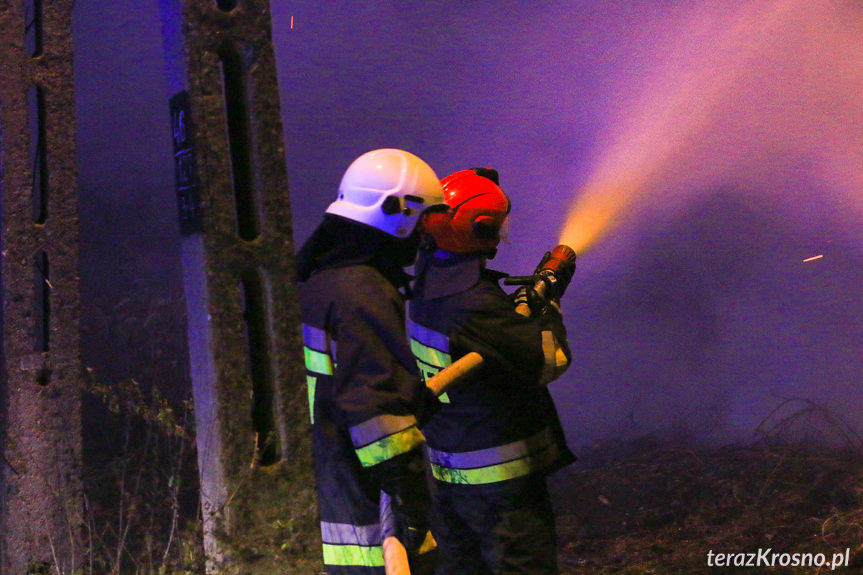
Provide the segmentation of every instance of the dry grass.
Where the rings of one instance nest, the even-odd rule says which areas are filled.
[[[829,567],[721,568],[707,566],[707,552],[746,553],[768,548],[778,553],[824,553],[829,559],[847,549],[852,565],[836,572],[863,573],[863,450],[856,447],[818,448],[807,442],[760,441],[751,445],[704,449],[677,447],[640,439],[617,449],[616,454],[565,470],[552,480],[558,506],[562,574],[635,574],[776,573],[785,574],[830,572]]]

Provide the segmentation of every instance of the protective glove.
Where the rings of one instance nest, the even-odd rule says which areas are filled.
[[[430,528],[428,519],[431,500],[422,456],[418,453],[408,461],[391,460],[380,465],[388,465],[389,469],[385,469],[381,489],[385,495],[382,501],[381,525],[383,538],[394,536],[403,544],[409,556],[418,554],[429,533]]]
[[[545,293],[551,290],[547,289],[554,286],[550,283],[544,283],[542,280],[533,286],[523,286],[512,294],[513,303],[517,311],[523,315],[531,317],[536,317],[550,313],[555,312],[559,313],[559,305],[555,299],[546,297]],[[538,285],[543,289],[535,289]],[[529,312],[522,310],[526,307]]]
[[[417,427],[421,429],[429,422],[432,417],[441,407],[441,403],[432,390],[424,385],[421,390],[418,405],[415,410],[415,414],[417,421]]]

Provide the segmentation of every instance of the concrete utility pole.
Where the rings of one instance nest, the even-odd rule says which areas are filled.
[[[297,304],[288,189],[268,0],[160,0],[174,141],[176,184],[181,228],[190,357],[195,406],[207,573],[313,573],[320,560],[320,536],[317,528],[299,314]]]
[[[78,220],[71,24],[72,0],[0,0],[0,191],[2,195],[2,224],[0,228],[2,304],[2,369],[0,385],[0,574],[11,575],[38,573],[72,573],[83,566],[83,503],[81,469],[81,376],[79,343]]]

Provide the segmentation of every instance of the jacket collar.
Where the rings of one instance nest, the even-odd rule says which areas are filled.
[[[483,274],[490,276],[495,281],[507,276],[507,274],[486,269],[486,257],[481,254],[458,254],[444,250],[421,251],[415,269],[416,278],[413,287],[414,297],[424,299],[434,299],[460,293],[474,287],[479,281]]]

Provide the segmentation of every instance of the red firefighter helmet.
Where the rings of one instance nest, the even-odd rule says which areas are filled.
[[[500,240],[500,231],[510,211],[510,201],[498,184],[498,176],[495,170],[483,168],[474,168],[453,173],[441,180],[445,201],[450,209],[445,213],[436,212],[427,214],[424,219],[425,230],[434,238],[437,247],[455,253],[473,253],[494,252]]]

